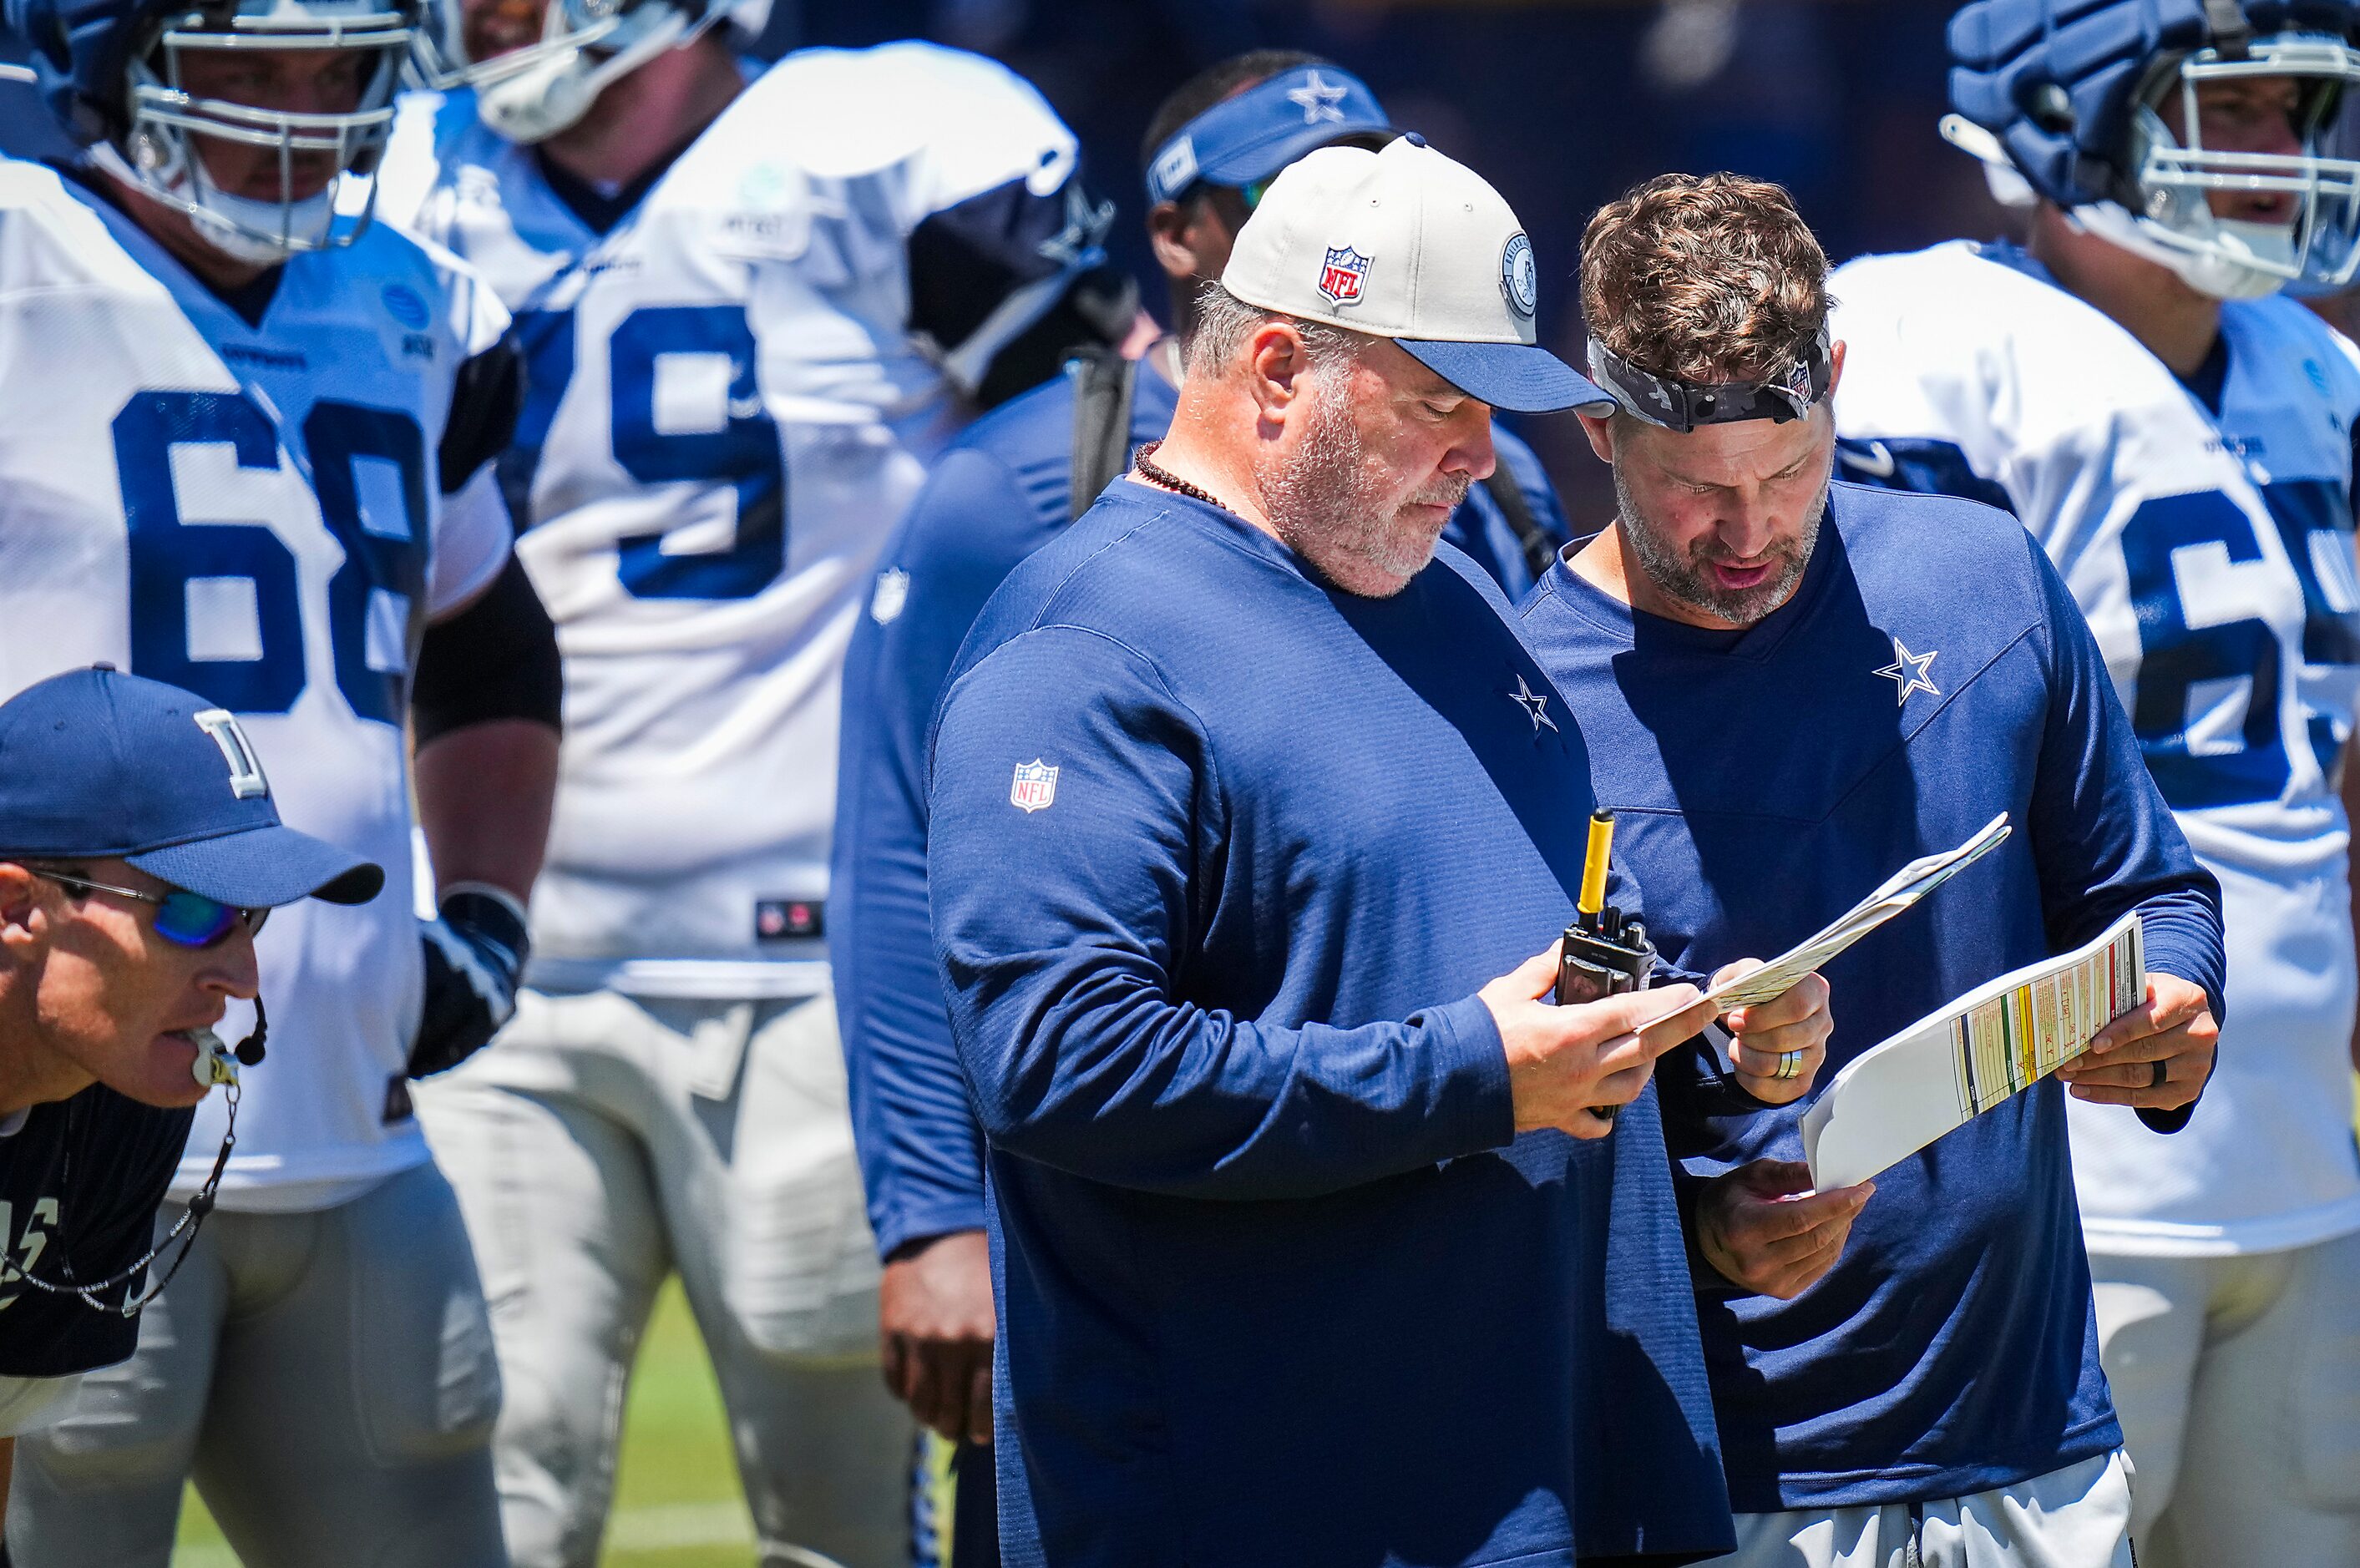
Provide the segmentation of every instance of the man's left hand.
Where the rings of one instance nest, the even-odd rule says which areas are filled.
[[[1853,1222],[1875,1189],[1870,1182],[1819,1193],[1810,1192],[1808,1166],[1801,1162],[1759,1160],[1708,1181],[1699,1197],[1694,1220],[1698,1249],[1714,1270],[1733,1285],[1755,1293],[1789,1301],[1818,1281],[1839,1259]]]
[[[2149,973],[2146,1001],[2099,1031],[2087,1053],[2057,1069],[2075,1097],[2088,1102],[2156,1109],[2174,1109],[2192,1103],[2203,1089],[2214,1064],[2218,1030],[2204,989],[2175,975]]]
[[[885,1380],[893,1396],[906,1403],[918,1420],[948,1440],[986,1445],[993,1440],[992,1367],[996,1320],[986,1233],[967,1230],[904,1244],[885,1264],[880,1296],[880,1323]]]
[[[1762,1004],[1732,1010],[1721,1020],[1732,1036],[1730,1056],[1735,1078],[1745,1091],[1766,1105],[1786,1105],[1808,1093],[1822,1064],[1832,1026],[1828,983],[1816,973],[1805,976],[1783,995]],[[1744,959],[1725,966],[1711,977],[1715,986],[1762,966],[1759,960]]]

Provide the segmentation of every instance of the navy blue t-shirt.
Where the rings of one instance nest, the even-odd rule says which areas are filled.
[[[1018,562],[1069,527],[1076,384],[1062,376],[992,411],[946,451],[882,555],[876,585],[847,650],[829,914],[830,955],[872,1228],[884,1256],[913,1239],[983,1227],[981,1144],[959,1079],[934,959],[925,881],[924,739],[954,657],[988,597]],[[1520,542],[1491,495],[1475,485],[1443,536],[1478,561],[1513,598],[1532,583]],[[1499,460],[1525,498],[1537,526],[1561,545],[1568,536],[1560,506],[1535,455],[1511,433],[1494,428]],[[1137,373],[1128,445],[1135,447],[1166,433],[1175,403],[1175,389],[1144,363]]]
[[[0,1247],[8,1264],[54,1284],[102,1280],[131,1266],[150,1246],[154,1220],[183,1151],[193,1112],[142,1105],[102,1085],[93,1085],[65,1100],[34,1105],[15,1135],[0,1137]],[[81,1300],[33,1289],[14,1277],[0,1276],[0,1376],[27,1378],[56,1377],[108,1367],[127,1359],[137,1346],[137,1321],[93,1310]],[[100,1297],[116,1306],[145,1284],[145,1271]]]
[[[1751,629],[1710,631],[1635,612],[1558,563],[1522,607],[1526,637],[1583,721],[1600,802],[1619,813],[1615,852],[1646,890],[1650,931],[1666,953],[1696,969],[1789,946],[1845,909],[1910,858],[1956,846],[2002,810],[2011,814],[2013,836],[1926,902],[1828,965],[1835,1028],[1821,1086],[1850,1060],[1982,982],[2088,940],[2128,908],[2143,912],[2147,965],[2204,985],[2219,1012],[2224,964],[2216,885],[2199,866],[2153,785],[2093,638],[2047,558],[2011,517],[1971,502],[1837,485],[1817,550],[1793,599]],[[2073,1190],[2061,1084],[2049,1078],[1884,1172],[1835,1269],[1794,1301],[1703,1291],[1699,1307],[1733,1506],[1748,1513],[1956,1497],[2020,1481],[2113,1449],[2122,1442],[2102,1371]],[[1801,1160],[1800,1117],[1811,1102],[1731,1117],[1705,1056],[1668,1057],[1657,1078],[1673,1151],[1699,1177],[1761,1158]]]
[[[1225,511],[1126,479],[1007,579],[958,656],[932,746],[929,864],[936,938],[958,1051],[988,1138],[995,1285],[1001,1318],[995,1390],[1002,1541],[1011,1564],[1569,1564],[1622,1551],[1710,1556],[1730,1541],[1666,1152],[1650,1095],[1602,1142],[1514,1132],[1504,1051],[1478,988],[1548,945],[1568,921],[1585,846],[1589,765],[1579,732],[1514,632],[1496,585],[1448,547],[1396,597],[1370,600],[1326,586],[1291,550]]]

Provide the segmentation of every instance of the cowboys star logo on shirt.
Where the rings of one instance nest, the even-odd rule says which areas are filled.
[[[1904,705],[1914,691],[1921,691],[1938,698],[1942,694],[1928,676],[1928,667],[1939,655],[1939,649],[1920,655],[1912,654],[1896,635],[1892,638],[1896,658],[1892,664],[1874,670],[1874,674],[1895,680],[1897,689],[1897,705]]]
[[[1326,252],[1322,273],[1318,285],[1319,291],[1339,307],[1358,303],[1361,299],[1364,283],[1372,259],[1348,246],[1328,248]]]
[[[1551,731],[1559,733],[1557,724],[1546,713],[1548,693],[1533,691],[1524,676],[1518,672],[1516,691],[1508,694],[1532,721],[1535,736],[1544,726]]]
[[[1054,803],[1059,768],[1046,765],[1037,757],[1032,763],[1016,765],[1010,795],[1011,803],[1029,814],[1047,808]]]

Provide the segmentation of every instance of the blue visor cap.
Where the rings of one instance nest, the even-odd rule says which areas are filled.
[[[1463,393],[1499,410],[1530,414],[1571,410],[1602,417],[1615,411],[1615,398],[1548,350],[1532,344],[1396,339],[1395,344]]]
[[[1389,136],[1394,133],[1374,94],[1362,82],[1333,66],[1322,65],[1290,71],[1225,100],[1184,125],[1154,155],[1147,174],[1151,204],[1175,200],[1198,181],[1240,188],[1269,179],[1313,149],[1352,136]]]
[[[49,861],[120,858],[180,888],[238,908],[269,908],[312,897],[341,904],[366,903],[385,885],[383,868],[281,823],[258,757],[235,716],[191,692],[100,666],[44,680],[0,705],[0,859]]]

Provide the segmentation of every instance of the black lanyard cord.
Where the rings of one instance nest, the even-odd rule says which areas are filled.
[[[64,1282],[47,1280],[0,1262],[0,1288],[20,1283],[47,1293],[75,1297],[94,1311],[128,1319],[136,1316],[159,1295],[187,1260],[202,1222],[215,1205],[218,1189],[236,1141],[235,1124],[241,1092],[235,1082],[223,1085],[228,1118],[223,1140],[208,1176],[170,1230],[133,1264],[103,1280],[86,1283],[74,1279],[71,1247],[60,1235],[60,1262]],[[104,1292],[124,1286],[151,1266],[184,1231],[187,1238],[164,1276],[136,1299],[127,1299],[120,1305],[111,1305],[100,1299]],[[73,1138],[71,1135],[60,1175],[60,1200],[71,1196]]]

